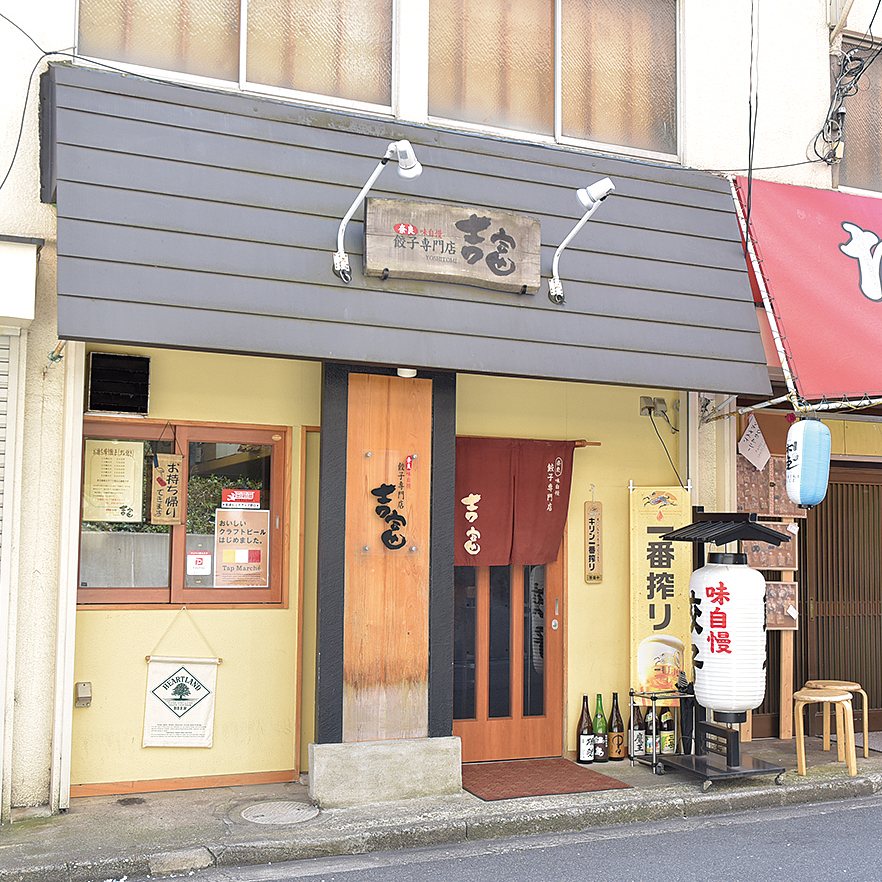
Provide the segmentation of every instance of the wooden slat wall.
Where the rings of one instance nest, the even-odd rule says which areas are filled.
[[[57,202],[59,335],[72,339],[94,339],[425,368],[763,394],[769,391],[767,372],[728,182],[694,170],[398,123],[67,66],[52,66],[43,83],[43,199]],[[540,219],[542,287],[534,297],[451,284],[362,277],[362,213],[358,211],[345,236],[355,278],[348,287],[331,270],[338,223],[390,142],[405,136],[412,141],[426,171],[414,181],[402,181],[390,167],[377,181],[373,195],[442,201],[527,214]],[[567,249],[560,263],[567,303],[556,307],[546,297],[553,252],[582,214],[574,190],[608,174],[618,189]]]
[[[882,708],[882,666],[878,663],[882,655],[882,554],[879,547],[882,534],[882,486],[852,483],[831,483],[824,503],[810,523],[814,530],[813,545],[818,551],[815,569],[815,597],[814,610],[817,646],[817,677],[828,679],[846,679],[860,682],[868,694],[871,708]]]

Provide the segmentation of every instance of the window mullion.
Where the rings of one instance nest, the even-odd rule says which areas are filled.
[[[393,113],[397,118],[415,122],[426,122],[428,118],[428,68],[429,46],[429,0],[393,0],[392,94]]]
[[[183,455],[183,463],[181,471],[181,523],[171,527],[170,552],[170,602],[175,603],[183,603],[184,578],[186,562],[188,486],[189,482],[189,427],[172,424],[175,439],[174,453]]]
[[[561,22],[562,14],[561,5],[563,0],[555,0],[554,19],[554,140],[560,142],[562,135],[562,91],[561,87],[562,75],[562,26]]]
[[[244,90],[247,79],[247,43],[248,21],[248,0],[240,0],[239,41],[238,78],[238,83],[240,90]]]

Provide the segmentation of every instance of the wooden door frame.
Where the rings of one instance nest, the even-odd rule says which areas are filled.
[[[511,652],[511,713],[509,717],[491,719],[488,715],[489,693],[489,590],[477,592],[479,600],[476,613],[475,719],[454,719],[454,733],[463,740],[463,762],[534,758],[542,756],[563,756],[566,748],[566,692],[567,550],[565,538],[557,560],[548,565],[546,586],[546,641],[551,630],[550,622],[557,617],[560,647],[555,656],[555,669],[550,671],[546,679],[545,702],[546,713],[537,717],[523,717],[522,709],[523,683],[522,655]],[[524,584],[522,577],[512,580],[510,646],[523,646]],[[555,721],[559,722],[557,746],[550,755],[545,748],[536,747],[548,734],[546,727],[555,727]],[[502,751],[500,744],[512,745],[512,731],[522,738],[519,748]],[[554,615],[552,592],[549,587],[554,584],[560,603],[559,615]],[[489,568],[478,568],[480,581],[489,589]],[[523,574],[523,566],[514,564],[511,568]]]

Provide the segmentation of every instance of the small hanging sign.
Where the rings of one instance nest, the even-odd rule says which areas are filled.
[[[585,502],[585,580],[590,583],[602,581],[602,503],[594,501]]]
[[[148,660],[148,671],[142,747],[212,747],[218,658],[179,658],[150,656]]]
[[[183,456],[175,454],[154,454],[152,460],[150,524],[176,525],[181,523],[180,507],[181,497],[181,480]]]
[[[770,451],[755,416],[751,414],[746,428],[737,446],[738,452],[742,455],[754,466],[757,471],[762,471],[770,457]]]

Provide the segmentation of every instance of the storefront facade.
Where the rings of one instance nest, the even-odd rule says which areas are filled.
[[[765,394],[768,380],[729,184],[707,174],[576,151],[430,129],[70,67],[52,65],[43,82],[43,197],[58,209],[58,333],[68,341],[69,408],[91,387],[95,353],[150,358],[148,404],[138,418],[84,410],[70,425],[70,449],[102,449],[101,441],[145,443],[145,475],[155,454],[188,458],[187,506],[196,510],[194,474],[236,487],[257,486],[269,518],[270,576],[258,586],[217,591],[218,545],[211,575],[200,573],[191,558],[211,542],[210,529],[179,523],[135,534],[75,515],[91,484],[79,458],[67,463],[67,611],[73,610],[70,683],[91,683],[91,705],[73,710],[68,775],[74,793],[205,785],[210,780],[291,780],[308,768],[315,797],[325,804],[457,787],[459,764],[474,740],[486,742],[485,758],[506,758],[512,747],[487,731],[507,710],[460,710],[456,680],[470,651],[475,670],[505,668],[510,711],[536,682],[536,664],[524,675],[518,655],[536,651],[519,623],[541,611],[524,588],[534,572],[512,567],[501,588],[478,568],[457,602],[454,562],[455,441],[460,436],[586,442],[573,452],[569,518],[558,561],[541,562],[545,631],[539,708],[546,733],[517,747],[517,755],[562,755],[570,748],[582,692],[628,692],[628,487],[676,483],[666,452],[640,408],[641,395],[664,400],[676,427],[681,389]],[[498,211],[533,218],[542,229],[538,290],[526,294],[440,280],[365,276],[361,271],[362,227],[351,223],[345,242],[354,271],[349,285],[334,275],[331,258],[337,225],[389,143],[409,139],[425,170],[414,182],[384,172],[375,194],[449,205],[464,215]],[[220,656],[213,747],[142,747],[144,657],[163,654]],[[614,180],[616,192],[560,261],[565,303],[552,303],[546,292],[552,253],[581,216],[574,191],[604,176]],[[601,582],[585,582],[584,504],[596,498],[604,500],[604,568]],[[378,488],[408,485],[409,526],[381,549]],[[511,623],[501,652],[492,628],[484,638],[457,621],[497,602]],[[166,580],[136,566],[147,543],[160,544]],[[342,785],[334,770],[368,767],[370,779]],[[414,782],[414,768],[446,769],[439,779]],[[678,459],[691,448],[662,423]],[[221,455],[235,447],[252,463],[234,466]],[[98,565],[117,554],[123,562],[111,576]],[[414,240],[419,243],[453,236],[435,229]],[[470,727],[456,722],[458,712],[487,722]],[[474,644],[457,657],[463,636]]]

